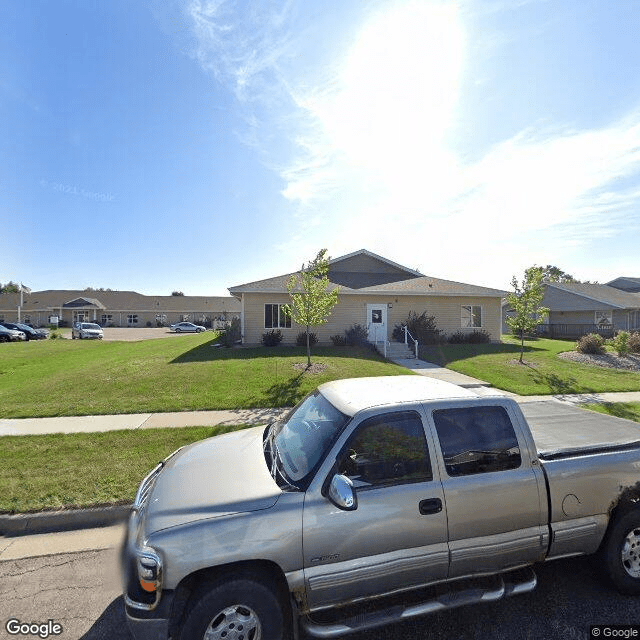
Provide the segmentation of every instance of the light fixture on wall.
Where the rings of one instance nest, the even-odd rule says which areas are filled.
[[[389,309],[393,308],[393,304],[392,303],[388,303],[388,307]]]

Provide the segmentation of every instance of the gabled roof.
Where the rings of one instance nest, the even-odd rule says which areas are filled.
[[[105,306],[98,300],[94,298],[83,297],[79,297],[64,303],[62,306],[65,308],[84,308],[89,307],[101,309],[105,309]]]
[[[329,273],[330,289],[339,286],[341,294],[369,294],[446,296],[503,297],[506,291],[450,281],[422,275],[418,271],[402,266],[364,249],[329,261]],[[295,272],[228,288],[231,294],[238,297],[244,293],[288,293],[287,283]]]
[[[624,291],[638,293],[636,292],[640,292],[640,278],[630,277],[619,277],[607,283],[607,285]]]
[[[551,283],[545,283],[546,287],[550,288],[576,296],[594,303],[620,309],[640,309],[640,293],[631,293],[617,289],[608,285],[577,283]],[[567,306],[565,310],[570,310]]]

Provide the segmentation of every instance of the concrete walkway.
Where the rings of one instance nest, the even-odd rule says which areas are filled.
[[[39,533],[48,530],[75,529],[121,522],[126,516],[126,507],[108,509],[75,510],[19,516],[0,516],[0,530],[17,537],[0,537],[0,561],[33,555],[46,555],[68,551],[81,551],[89,548],[117,546],[122,538],[122,525],[107,526],[101,529],[88,529],[58,533]],[[137,429],[234,424],[264,424],[285,413],[289,409],[245,409],[247,410],[201,411],[94,416],[14,419],[0,419],[0,436],[107,431],[122,429]],[[489,383],[450,370],[434,364],[414,359],[393,359],[395,363],[421,375],[449,382],[463,387],[483,396],[506,395],[521,403],[552,399],[573,404],[607,402],[640,402],[640,392],[632,392],[544,396],[520,396],[493,388]]]

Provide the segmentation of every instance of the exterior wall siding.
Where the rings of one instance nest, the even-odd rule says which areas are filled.
[[[486,330],[494,341],[500,340],[501,318],[501,303],[500,298],[419,296],[369,295],[357,295],[345,294],[340,296],[328,323],[313,329],[321,343],[330,343],[331,335],[340,334],[353,324],[360,324],[366,328],[367,322],[367,304],[381,304],[387,306],[387,335],[390,340],[394,326],[405,321],[411,311],[420,314],[425,311],[435,317],[437,328],[448,334],[461,330],[461,306],[466,305],[478,305],[482,307],[482,329]],[[289,299],[287,294],[252,294],[244,293],[244,344],[259,344],[263,333],[270,330],[264,327],[264,304],[288,304]],[[293,323],[291,328],[281,328],[283,336],[283,345],[295,343],[296,335],[305,328]],[[474,329],[463,329],[470,332]]]

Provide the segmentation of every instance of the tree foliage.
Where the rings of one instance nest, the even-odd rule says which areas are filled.
[[[544,267],[542,267],[543,277],[544,281],[564,283],[569,283],[580,282],[571,275],[562,270],[556,266],[551,265],[547,265]]]
[[[171,296],[178,297],[186,295],[181,291],[173,291],[171,294]]]
[[[519,283],[517,277],[513,276],[511,284],[514,290],[507,295],[506,301],[515,314],[511,317],[507,317],[506,321],[513,332],[520,335],[521,342],[520,363],[523,363],[524,343],[524,335],[533,332],[538,325],[542,324],[549,313],[549,309],[542,306],[544,295],[544,288],[543,283],[544,271],[542,267],[533,266],[525,270],[523,281]]]
[[[0,293],[20,293],[20,285],[17,283],[12,282],[14,281],[10,281],[4,285],[0,284]]]
[[[338,301],[339,287],[330,288],[330,283],[328,278],[329,262],[326,249],[321,249],[314,259],[301,267],[300,271],[292,276],[287,284],[287,288],[292,302],[284,306],[285,313],[291,316],[292,320],[306,329],[306,339],[308,366],[311,366],[310,339],[311,328],[325,324],[328,320],[334,307]]]

